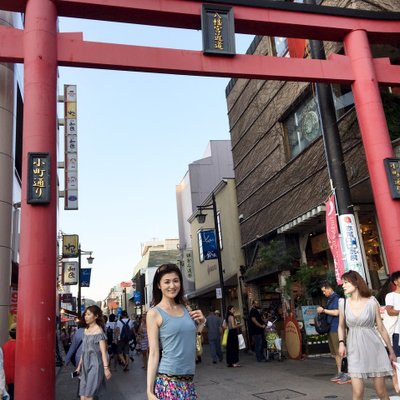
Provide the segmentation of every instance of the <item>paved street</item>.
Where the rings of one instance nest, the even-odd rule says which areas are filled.
[[[223,398],[227,400],[254,400],[258,399],[267,400],[296,399],[312,400],[331,399],[347,400],[351,399],[351,384],[340,385],[329,382],[329,378],[334,374],[334,361],[328,357],[313,358],[302,361],[286,360],[282,362],[273,361],[268,363],[255,363],[255,356],[241,352],[240,357],[241,368],[227,368],[224,363],[213,365],[208,354],[208,346],[205,346],[205,352],[202,363],[198,364],[195,378],[199,399],[204,400],[219,400]],[[107,393],[101,400],[146,400],[145,392],[146,374],[142,367],[141,355],[137,355],[129,372],[123,372],[121,368],[114,372],[111,381],[109,381]],[[57,400],[71,400],[76,398],[76,391],[77,381],[71,377],[72,368],[62,368],[57,371]],[[368,381],[364,399],[372,399],[376,397],[372,388],[372,382]],[[391,390],[392,400],[399,399]],[[391,381],[387,380],[387,384],[391,389]]]

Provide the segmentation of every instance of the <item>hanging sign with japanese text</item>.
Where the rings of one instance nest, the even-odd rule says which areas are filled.
[[[65,210],[78,210],[78,154],[77,105],[77,85],[64,85],[64,105],[65,123],[64,127],[65,131],[64,168],[65,184],[64,207]]]
[[[389,184],[391,195],[393,199],[400,199],[400,158],[385,158],[384,163]]]
[[[357,228],[355,220],[354,215],[350,214],[343,214],[339,216],[339,224],[341,235],[342,246],[346,264],[346,271],[352,270],[357,272],[365,279],[366,279],[364,267],[361,252],[360,245]]]
[[[202,250],[202,255],[204,260],[209,260],[216,259],[218,258],[217,254],[217,250],[216,239],[215,230],[211,229],[207,229],[209,230],[202,230],[200,233],[201,246]]]
[[[63,262],[63,284],[66,285],[76,285],[78,282],[78,262],[74,261],[72,262]]]
[[[235,55],[235,34],[234,21],[233,8],[221,6],[203,5],[202,10],[202,18],[203,50],[204,54],[225,55],[231,56]]]
[[[28,155],[28,183],[27,204],[46,204],[50,202],[50,157],[49,153],[30,153]]]
[[[73,235],[63,235],[62,238],[63,244],[62,253],[62,257],[65,258],[73,258],[78,257],[79,251],[79,236],[75,234],[71,234]]]
[[[91,268],[81,268],[80,277],[80,286],[83,287],[90,287],[91,272]]]

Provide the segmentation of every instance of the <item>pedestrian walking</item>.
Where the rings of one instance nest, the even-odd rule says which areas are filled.
[[[148,314],[144,313],[141,319],[140,324],[137,331],[138,331],[138,335],[139,345],[142,355],[143,359],[143,364],[142,368],[146,370],[147,370],[148,354],[149,345],[146,319],[147,321],[147,315]]]
[[[10,398],[10,400],[14,400],[15,367],[16,360],[15,356],[16,348],[16,343],[17,327],[16,323],[12,323],[10,327],[9,332],[9,338],[3,346],[3,358],[5,377],[7,388]]]
[[[86,324],[83,316],[78,323],[78,328],[73,335],[71,340],[71,344],[67,354],[64,361],[65,365],[68,366],[71,362],[75,366],[77,366],[81,357],[82,349],[82,345]]]
[[[163,264],[156,271],[153,281],[153,294],[152,307],[147,314],[147,327],[149,342],[149,356],[147,376],[147,400],[159,399],[164,400],[172,399],[191,400],[197,399],[193,379],[195,371],[196,345],[196,334],[202,332],[206,321],[201,310],[189,311],[185,306],[181,270],[174,264]],[[162,356],[160,361],[160,343],[162,350]]]
[[[335,359],[336,362],[337,372],[330,380],[339,384],[351,383],[351,379],[349,375],[341,371],[342,358],[339,353],[338,324],[339,326],[339,297],[332,287],[332,286],[328,281],[324,281],[319,285],[324,296],[327,297],[327,302],[325,307],[318,306],[317,311],[320,314],[326,314],[329,326],[328,339],[328,343],[331,354]]]
[[[249,330],[252,334],[253,339],[254,343],[254,348],[257,362],[267,361],[264,355],[264,330],[266,326],[263,320],[259,310],[260,308],[258,300],[253,300],[251,304],[252,306],[250,310],[249,319]]]
[[[221,347],[221,336],[223,332],[222,327],[222,321],[220,317],[215,313],[215,308],[210,306],[210,312],[207,317],[206,326],[211,355],[213,363],[216,365],[217,361],[223,362],[223,355]]]
[[[385,302],[387,314],[392,317],[397,317],[397,320],[394,325],[391,339],[393,347],[396,357],[400,357],[400,346],[399,342],[400,324],[400,320],[399,316],[400,312],[400,271],[397,271],[390,275],[390,280],[395,287],[395,290],[387,294],[385,298]]]
[[[82,354],[76,371],[80,376],[80,384],[79,393],[81,400],[93,400],[95,396],[100,395],[105,389],[105,383],[106,379],[110,379],[111,375],[107,353],[106,336],[104,330],[104,321],[101,309],[97,306],[93,305],[86,308],[84,315],[86,325],[82,345]]]
[[[238,336],[239,330],[242,325],[237,323],[234,314],[236,309],[230,304],[227,309],[226,318],[228,333],[226,351],[226,358],[227,366],[237,368],[235,367],[240,367],[239,360],[239,347]]]
[[[354,271],[349,271],[342,275],[344,293],[349,298],[339,301],[339,327],[338,331],[339,345],[339,353],[341,357],[347,356],[348,362],[348,372],[352,380],[352,400],[362,400],[364,395],[364,384],[363,379],[372,378],[376,392],[380,400],[389,400],[385,382],[385,376],[392,376],[393,372],[391,364],[396,358],[386,330],[383,325],[377,300],[372,296],[370,291],[361,275]],[[387,352],[377,332],[379,332],[387,347]],[[346,327],[348,331],[346,338]]]
[[[118,369],[117,368],[118,360],[118,353],[117,338],[116,329],[117,323],[115,314],[110,314],[109,317],[108,321],[105,328],[107,339],[108,352],[110,359],[110,367],[113,359],[114,366],[114,370]]]
[[[134,339],[134,326],[133,322],[128,318],[128,314],[126,310],[123,310],[120,318],[117,322],[116,327],[117,344],[118,354],[119,359],[123,366],[123,371],[129,371],[129,352],[130,348],[129,345],[130,341]]]
[[[1,400],[9,400],[10,398],[8,393],[7,393],[5,380],[5,376],[3,364],[3,353],[0,347],[0,395]]]

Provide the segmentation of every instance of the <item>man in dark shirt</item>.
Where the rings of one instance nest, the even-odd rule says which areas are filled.
[[[223,358],[221,347],[222,324],[222,320],[216,313],[214,307],[210,307],[210,313],[207,318],[206,325],[212,359],[214,364],[218,361],[222,362]]]
[[[252,307],[249,314],[249,330],[253,337],[255,349],[256,357],[257,361],[259,362],[266,361],[263,353],[263,349],[264,331],[265,325],[262,319],[261,315],[259,311],[259,304],[257,300],[252,300]]]

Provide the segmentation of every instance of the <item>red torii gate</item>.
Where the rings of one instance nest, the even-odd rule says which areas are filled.
[[[400,67],[390,64],[389,59],[372,59],[370,43],[400,43],[400,13],[392,13],[392,17],[382,14],[382,19],[371,13],[341,12],[331,7],[306,6],[283,3],[270,3],[259,0],[211,0],[207,3],[234,5],[235,31],[241,33],[304,38],[344,42],[346,56],[333,55],[326,60],[297,59],[250,55],[237,55],[232,58],[205,56],[202,52],[89,42],[84,41],[81,33],[57,33],[57,17],[62,16],[194,29],[201,29],[201,1],[186,0],[0,0],[0,9],[25,13],[25,30],[0,27],[0,61],[24,63],[24,115],[21,232],[16,386],[16,400],[24,400],[28,395],[47,400],[55,399],[55,367],[54,363],[56,283],[56,189],[56,94],[57,66],[68,66],[208,76],[343,83],[352,84],[352,88],[388,264],[391,272],[399,268],[397,257],[400,253],[400,203],[392,200],[383,164],[383,158],[394,157],[380,97],[378,85],[400,85]],[[27,152],[49,152],[51,159],[51,202],[47,205],[27,205]]]

